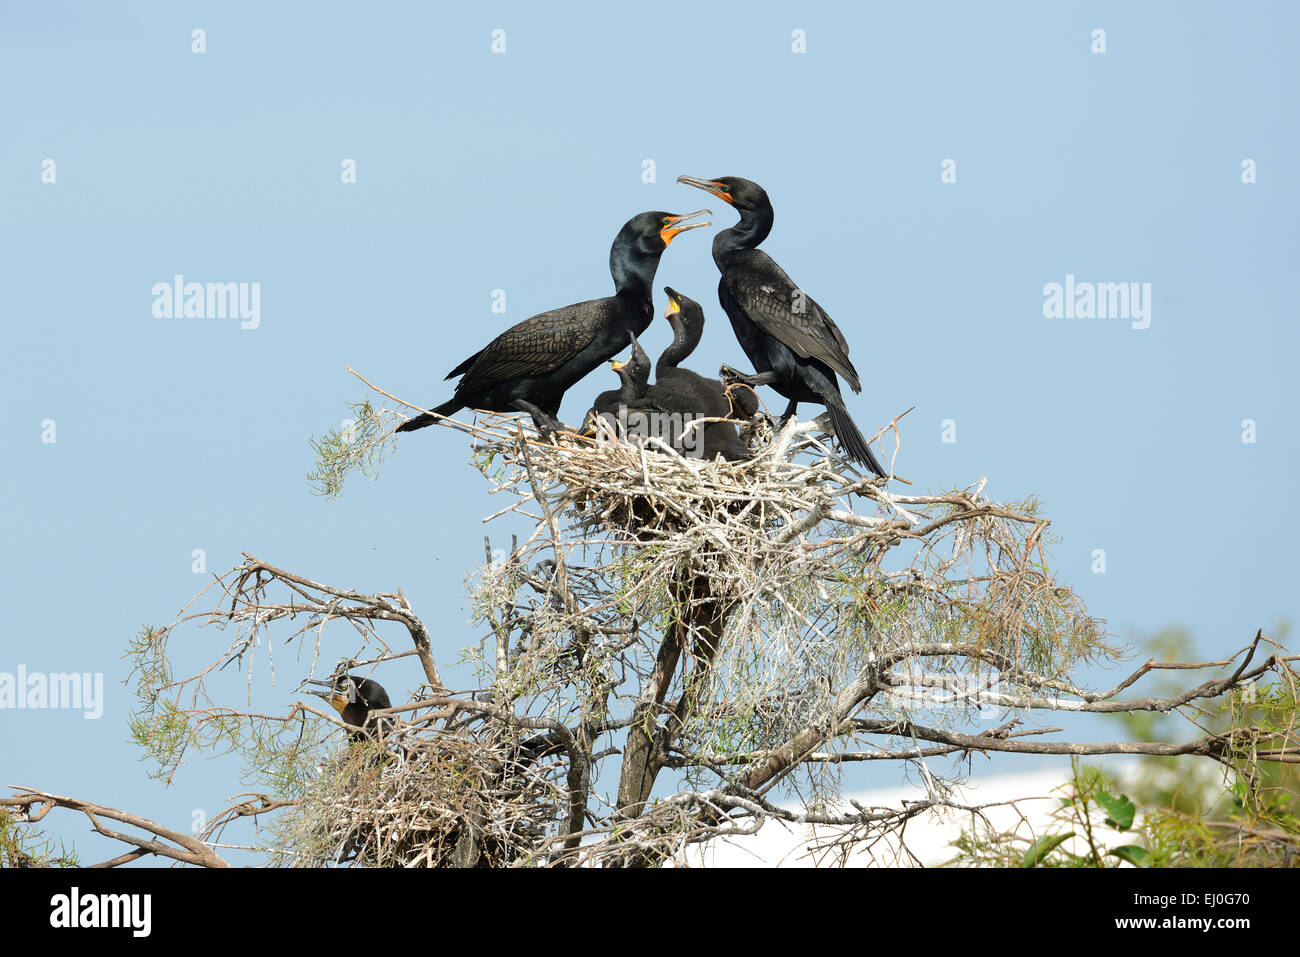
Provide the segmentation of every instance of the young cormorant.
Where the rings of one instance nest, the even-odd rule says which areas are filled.
[[[371,711],[390,709],[392,705],[385,690],[378,682],[368,678],[358,679],[348,674],[342,674],[330,681],[307,680],[307,684],[320,685],[330,690],[326,691],[309,690],[308,693],[321,697],[331,704],[339,714],[344,723],[359,730],[349,732],[349,738],[354,742],[382,733],[391,727],[391,719],[385,716],[371,719]]]
[[[655,363],[656,385],[687,391],[700,397],[700,410],[711,416],[731,417],[741,421],[748,421],[758,411],[758,400],[753,390],[743,385],[733,389],[729,397],[721,381],[681,367],[680,363],[694,352],[702,336],[705,320],[703,309],[698,302],[668,287],[664,287],[668,302],[664,315],[673,330],[673,341]]]
[[[740,214],[740,223],[715,235],[712,253],[720,272],[719,298],[740,343],[755,368],[754,376],[742,376],[727,369],[727,377],[755,386],[769,385],[790,401],[784,415],[794,415],[799,402],[819,402],[827,407],[835,431],[848,454],[880,477],[886,474],[844,406],[836,375],[842,376],[855,393],[861,391],[859,377],[849,358],[849,346],[830,316],[765,253],[757,248],[770,233],[775,213],[764,189],[749,180],[730,176],[709,180],[680,175],[678,182],[709,191],[734,207]]]
[[[682,216],[660,211],[639,213],[623,226],[611,246],[609,264],[616,294],[539,314],[513,326],[451,371],[446,378],[462,376],[451,399],[432,410],[408,420],[396,430],[402,432],[423,428],[466,407],[497,412],[528,412],[543,433],[563,428],[556,417],[566,390],[627,345],[629,334],[641,334],[653,318],[652,283],[662,253],[677,234],[712,223],[686,221],[710,211],[702,210]]]
[[[757,396],[752,389],[740,383],[733,387],[730,396],[722,382],[679,366],[683,360],[693,353],[702,336],[705,319],[701,304],[665,286],[668,302],[664,315],[673,329],[674,340],[657,361],[654,389],[670,410],[705,418],[729,418],[746,422],[758,411]],[[730,462],[751,458],[752,454],[738,436],[736,427],[726,422],[706,422],[694,428],[702,430],[702,444],[690,443],[693,448],[699,448],[704,458],[711,459],[720,454]]]
[[[620,423],[619,435],[629,430],[628,414],[633,412],[647,414],[664,411],[653,398],[648,397],[651,362],[635,337],[630,335],[632,350],[629,360],[611,362],[610,368],[618,374],[621,387],[600,393],[595,399],[584,421],[584,427],[587,434],[594,434],[597,416]],[[632,429],[630,435],[640,434],[640,430]]]
[[[597,416],[618,419],[621,410],[636,408],[645,395],[649,383],[650,361],[634,336],[630,336],[632,352],[628,361],[611,361],[610,368],[618,374],[621,387],[600,393],[594,400],[584,422],[585,430],[593,433]]]
[[[698,418],[728,415],[729,406],[720,382],[712,381],[712,389],[696,390],[678,381],[649,383],[650,360],[634,336],[631,357],[627,362],[613,362],[610,367],[621,377],[621,387],[616,390],[609,390],[596,397],[586,419],[587,433],[594,433],[597,415],[616,421],[618,435],[627,438],[653,436],[672,446],[681,456],[711,458],[719,454],[732,461],[752,456],[739,438],[734,426],[721,422],[700,423],[687,434],[687,424]],[[690,372],[704,383],[711,381]]]

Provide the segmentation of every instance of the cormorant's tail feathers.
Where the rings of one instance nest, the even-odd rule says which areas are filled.
[[[435,423],[437,419],[436,417],[427,413],[423,413],[406,421],[401,425],[397,427],[396,432],[409,432],[424,428]]]
[[[844,448],[851,458],[870,469],[876,476],[884,478],[886,473],[873,453],[864,437],[843,406],[827,405],[835,432]]]
[[[463,408],[463,402],[453,399],[433,409],[432,413],[423,413],[408,420],[397,428],[395,432],[408,432],[418,430],[434,424],[444,417],[449,416]]]

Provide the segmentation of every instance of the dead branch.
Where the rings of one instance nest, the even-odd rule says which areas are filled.
[[[504,504],[484,521],[523,521],[504,562],[494,560],[490,539],[470,590],[483,639],[466,651],[476,687],[454,692],[441,678],[428,630],[402,593],[370,595],[309,579],[253,556],[220,576],[173,622],[146,635],[137,648],[145,735],[172,766],[209,725],[252,753],[251,739],[283,749],[294,790],[240,795],[204,832],[210,840],[235,821],[266,819],[280,865],[313,865],[332,861],[405,866],[627,865],[677,860],[692,844],[755,833],[767,820],[841,827],[816,853],[844,857],[850,848],[898,836],[926,810],[983,811],[951,800],[948,781],[930,770],[928,758],[984,752],[1197,756],[1227,763],[1249,747],[1261,762],[1296,762],[1295,734],[1249,727],[1180,744],[1058,741],[1056,728],[1016,729],[1021,721],[1042,713],[1188,712],[1261,680],[1293,681],[1292,658],[1278,652],[1255,664],[1263,633],[1229,660],[1189,665],[1147,662],[1108,692],[1084,689],[1071,677],[1078,664],[1118,655],[1076,594],[1053,579],[1048,563],[1049,523],[1033,500],[1005,504],[985,497],[985,483],[924,495],[857,472],[815,422],[790,422],[776,435],[760,420],[745,427],[754,457],[744,462],[693,459],[658,439],[537,435],[515,418],[492,414],[453,426],[472,437],[474,464]],[[386,710],[383,734],[330,753],[308,736],[342,723],[300,702],[280,716],[226,708],[207,700],[206,679],[213,671],[270,650],[272,625],[312,660],[394,674],[399,660],[414,654],[423,672],[409,701]],[[899,760],[920,771],[930,794],[898,808],[844,808],[838,793],[842,767],[867,760]],[[176,680],[165,666],[167,642],[190,625],[233,627],[233,637],[203,670]],[[1153,671],[1183,667],[1230,669],[1174,696],[1119,697]],[[362,460],[390,438],[395,413],[381,412],[348,455]],[[370,657],[336,664],[334,634],[340,629]],[[397,651],[380,632],[384,621],[402,625],[411,648]],[[1012,715],[990,731],[959,729],[993,710]],[[782,804],[796,784],[820,809]],[[893,436],[895,465],[902,436],[897,419],[876,434]],[[651,798],[663,776],[671,774],[674,794]]]
[[[147,818],[91,802],[20,786],[8,785],[16,792],[14,796],[0,799],[0,807],[20,810],[19,820],[30,823],[40,822],[53,808],[60,807],[84,813],[97,833],[123,843],[134,846],[136,850],[90,866],[100,868],[114,867],[151,854],[198,866],[222,868],[230,865],[202,841],[188,834],[165,827]],[[111,829],[104,825],[103,820],[117,821],[150,833],[155,837],[147,838]]]

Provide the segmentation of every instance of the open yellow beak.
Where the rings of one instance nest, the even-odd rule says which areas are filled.
[[[712,225],[711,221],[707,220],[693,223],[686,223],[686,221],[701,215],[712,215],[706,208],[692,213],[676,216],[668,216],[660,232],[660,237],[666,245],[670,244],[673,238],[682,232],[692,229]]]

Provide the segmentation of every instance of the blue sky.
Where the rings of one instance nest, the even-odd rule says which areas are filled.
[[[674,181],[678,174],[748,176],[769,190],[777,222],[764,248],[836,318],[865,384],[849,407],[867,434],[909,406],[899,471],[927,490],[987,481],[992,498],[1040,497],[1054,525],[1056,567],[1120,639],[1175,622],[1192,626],[1206,652],[1223,653],[1296,613],[1293,549],[1300,523],[1282,495],[1297,467],[1296,361],[1297,75],[1293,63],[1300,9],[1291,4],[821,4],[483,5],[70,4],[33,2],[0,8],[0,310],[4,318],[0,592],[6,605],[0,672],[90,671],[106,676],[103,718],[62,711],[0,711],[1,780],[127,807],[180,826],[237,790],[228,761],[193,762],[168,791],[149,782],[126,733],[125,644],[143,623],[164,624],[205,582],[190,569],[195,548],[220,572],[248,552],[316,579],[372,592],[403,589],[436,632],[440,662],[472,642],[463,579],[482,558],[483,517],[496,509],[457,434],[435,428],[406,437],[376,484],[355,478],[332,504],[309,493],[310,437],[337,426],[365,391],[344,366],[413,401],[442,401],[445,372],[507,325],[545,309],[609,293],[608,244],[623,221],[645,208],[690,212],[709,198]],[[717,303],[708,229],[683,234],[665,255],[657,280],[701,301],[711,322],[692,366],[746,365]],[[260,282],[260,320],[155,318],[151,288],[179,273],[196,282]],[[1151,283],[1151,321],[1045,318],[1043,287],[1076,281]],[[287,709],[307,665],[277,647],[277,683],[258,683],[258,707]],[[613,378],[600,370],[568,394],[561,416],[572,422]],[[198,661],[213,655],[221,636],[193,630],[176,639]],[[669,341],[659,322],[642,339],[653,356]],[[69,815],[52,830],[80,839],[86,829]],[[389,665],[389,689],[420,680]],[[507,291],[507,315],[491,313],[492,290]],[[505,30],[506,54],[491,53],[492,30]],[[356,161],[356,183],[340,182],[343,160]],[[192,53],[192,30],[205,30],[206,53]],[[1091,52],[1095,29],[1105,30],[1106,53]],[[1242,183],[1243,161],[1254,160],[1257,182]],[[735,214],[712,202],[719,227]]]

